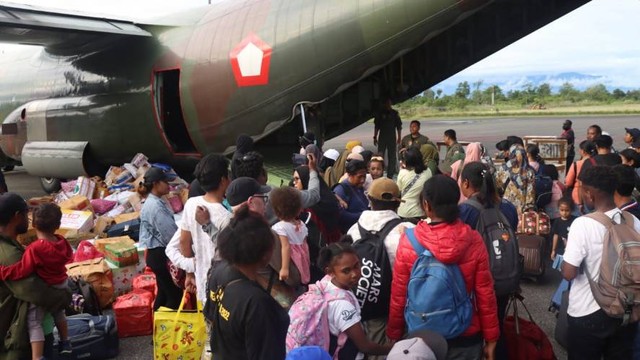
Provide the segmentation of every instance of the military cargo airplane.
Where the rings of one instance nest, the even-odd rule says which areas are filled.
[[[6,157],[21,162],[30,174],[42,177],[45,190],[55,190],[59,180],[85,174],[104,174],[105,166],[126,162],[137,152],[185,171],[206,152],[233,152],[236,137],[243,132],[251,136],[262,146],[285,150],[275,152],[289,154],[305,119],[309,129],[328,138],[344,132],[373,117],[381,100],[403,101],[584,4],[590,0],[229,0],[142,22],[0,2],[0,42],[25,45],[3,51],[0,57],[0,147]]]

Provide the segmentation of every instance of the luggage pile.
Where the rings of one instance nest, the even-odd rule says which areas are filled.
[[[517,234],[520,255],[523,257],[523,276],[530,277],[541,278],[545,273],[547,261],[547,253],[548,249],[546,236],[550,234],[551,224],[549,216],[545,213],[541,211],[528,210],[521,214],[519,220]]]
[[[28,199],[29,208],[34,208],[43,203],[54,202],[61,207],[63,213],[60,229],[56,232],[65,237],[74,249],[74,261],[66,266],[70,287],[73,291],[72,302],[67,309],[70,338],[74,349],[73,358],[94,359],[105,359],[117,356],[118,338],[153,334],[153,305],[157,291],[155,275],[146,268],[144,249],[137,244],[140,225],[139,215],[144,200],[136,190],[143,179],[145,172],[153,166],[163,168],[166,172],[174,173],[170,167],[162,164],[150,164],[144,154],[137,154],[130,162],[118,167],[112,166],[103,179],[98,177],[89,178],[83,176],[62,184],[62,190],[56,194]],[[171,183],[171,193],[163,199],[170,205],[178,221],[188,196],[188,183],[177,176]],[[19,236],[18,241],[26,246],[36,239],[35,229],[29,228],[28,232]],[[103,314],[103,310],[113,308],[113,313]]]

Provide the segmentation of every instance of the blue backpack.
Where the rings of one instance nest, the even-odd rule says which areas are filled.
[[[407,303],[404,314],[409,333],[419,330],[430,330],[440,334],[447,339],[453,339],[460,335],[470,326],[473,314],[471,299],[466,290],[464,279],[458,265],[454,264],[448,265],[441,262],[434,257],[431,252],[423,247],[416,238],[413,229],[406,229],[406,235],[418,255],[417,259],[413,266],[407,288]]]

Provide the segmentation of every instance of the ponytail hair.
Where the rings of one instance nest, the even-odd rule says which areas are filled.
[[[462,181],[468,181],[472,187],[478,191],[477,199],[481,204],[494,206],[500,204],[500,197],[496,188],[492,174],[491,174],[487,165],[480,162],[472,162],[465,165],[462,172],[461,177]]]
[[[320,269],[324,270],[332,265],[335,260],[340,257],[345,253],[349,253],[357,255],[356,251],[352,246],[353,240],[351,236],[347,235],[343,235],[338,242],[329,245],[320,249],[317,264]]]
[[[141,182],[137,185],[136,192],[143,198],[145,198],[150,194],[153,187],[153,183]]]

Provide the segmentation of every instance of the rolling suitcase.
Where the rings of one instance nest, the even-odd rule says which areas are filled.
[[[518,234],[519,252],[524,258],[523,276],[529,276],[540,277],[544,275],[546,267],[545,250],[546,240],[543,236],[537,235],[532,235]]]
[[[139,237],[140,227],[140,219],[134,219],[129,221],[124,222],[110,226],[107,231],[107,235],[109,238],[125,236],[128,236],[135,241],[138,241]]]
[[[115,358],[119,353],[119,340],[117,327],[114,317],[110,315],[105,315],[93,316],[89,314],[80,314],[67,317],[69,338],[73,349],[71,354],[67,355],[60,355],[54,350],[52,355],[54,359],[63,360],[90,359],[94,359],[98,360]],[[56,329],[54,332],[54,349],[57,349],[59,336]]]

